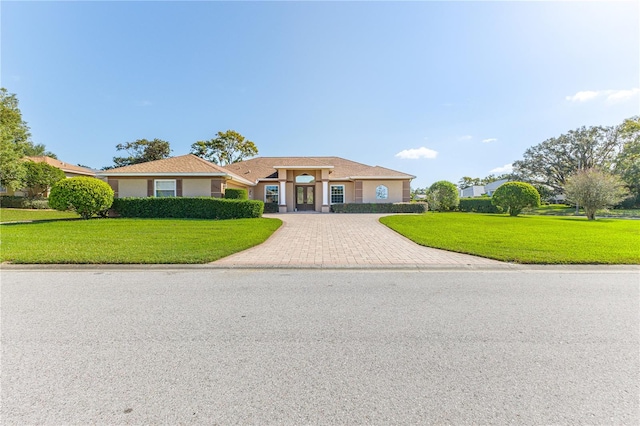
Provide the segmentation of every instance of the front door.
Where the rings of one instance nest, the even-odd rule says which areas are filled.
[[[296,207],[297,211],[302,211],[315,210],[314,197],[314,186],[296,186]]]

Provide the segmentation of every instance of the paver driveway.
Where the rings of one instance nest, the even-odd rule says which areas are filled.
[[[283,221],[283,226],[263,244],[214,262],[216,266],[267,267],[397,267],[417,267],[429,265],[485,265],[489,266],[504,265],[502,262],[420,246],[381,224],[379,219],[383,214],[317,214],[290,213],[284,214],[265,215],[265,217],[277,217]]]

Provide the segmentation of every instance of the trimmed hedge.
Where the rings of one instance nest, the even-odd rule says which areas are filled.
[[[89,219],[95,215],[106,216],[108,210],[112,204],[114,197],[114,191],[106,182],[92,177],[72,177],[74,178],[65,179],[58,181],[51,189],[49,196],[49,206],[54,209],[62,211],[70,210],[74,211],[84,219]]]
[[[24,197],[14,196],[10,196],[6,195],[4,196],[0,196],[0,207],[7,208],[32,209],[49,209],[48,200],[46,199],[31,199]]]
[[[427,211],[427,203],[350,203],[345,204],[335,204],[331,206],[331,211],[335,213],[423,213]]]
[[[225,191],[224,198],[227,199],[233,199],[248,200],[248,191],[245,189],[226,188]]]
[[[490,213],[504,213],[503,209],[499,207],[492,204],[491,198],[461,198],[459,203],[458,210],[462,212]]]
[[[279,207],[278,203],[265,203],[264,206],[264,213],[278,213],[279,211]]]
[[[118,216],[130,218],[183,218],[206,219],[220,219],[257,218],[261,217],[264,209],[264,202],[255,200],[244,200],[203,197],[190,198],[182,197],[166,197],[158,198],[151,197],[147,198],[116,198],[113,203],[112,210]]]

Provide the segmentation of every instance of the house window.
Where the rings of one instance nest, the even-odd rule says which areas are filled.
[[[330,203],[333,204],[340,204],[344,203],[344,185],[331,185],[330,190]]]
[[[314,176],[309,175],[305,173],[304,174],[298,175],[295,179],[296,183],[302,184],[306,184],[313,183],[315,180]]]
[[[279,201],[279,186],[277,185],[266,185],[265,188],[265,203],[276,203],[276,205]]]
[[[388,189],[387,187],[383,185],[379,185],[376,189],[376,199],[388,199]]]
[[[155,180],[155,197],[176,197],[176,180]]]
[[[5,193],[7,192],[6,187],[5,187],[1,185],[0,186],[0,193]]]

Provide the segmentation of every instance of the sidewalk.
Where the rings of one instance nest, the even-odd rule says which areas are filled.
[[[420,246],[381,224],[378,220],[383,214],[315,214],[290,213],[286,214],[270,214],[264,216],[278,218],[283,221],[283,226],[263,244],[212,263],[211,265],[223,267],[272,267],[276,268],[303,267],[334,268],[365,267],[417,267],[431,265],[454,266],[494,266],[507,264],[493,260]]]

